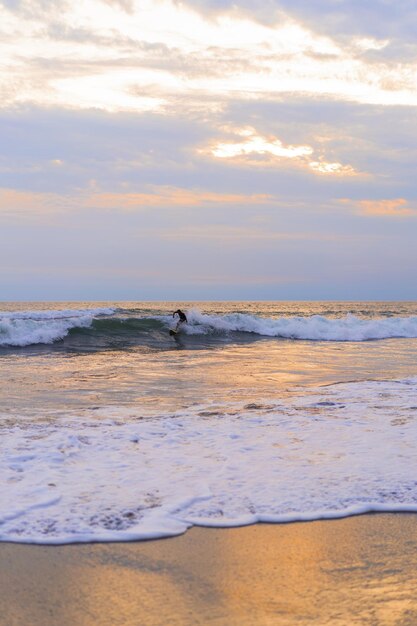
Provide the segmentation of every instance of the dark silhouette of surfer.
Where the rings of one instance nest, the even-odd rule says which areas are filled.
[[[178,332],[179,329],[182,324],[187,323],[187,318],[185,314],[182,310],[178,309],[173,313],[173,317],[177,316],[178,314],[179,319],[175,328],[175,332]]]

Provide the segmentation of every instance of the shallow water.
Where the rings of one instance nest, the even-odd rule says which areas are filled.
[[[0,538],[4,540],[52,542],[131,539],[177,534],[194,524],[222,525],[341,516],[365,510],[417,510],[417,477],[414,470],[417,448],[417,303],[262,303],[3,303],[0,308],[0,412],[2,429]],[[172,313],[180,305],[190,318],[177,340],[168,336]]]

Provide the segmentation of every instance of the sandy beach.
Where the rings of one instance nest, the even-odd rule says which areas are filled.
[[[145,542],[56,546],[40,546],[3,543],[0,547],[1,561],[0,578],[0,622],[2,626],[137,626],[214,624],[219,625],[294,625],[310,624],[339,626],[352,624],[387,625],[413,625],[417,623],[417,516],[410,514],[377,514],[353,517],[341,520],[277,525],[261,525],[232,529],[194,528],[177,538]]]

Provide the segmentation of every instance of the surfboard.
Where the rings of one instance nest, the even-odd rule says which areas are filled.
[[[169,332],[170,336],[176,336],[178,333],[178,331],[174,329],[170,329]]]

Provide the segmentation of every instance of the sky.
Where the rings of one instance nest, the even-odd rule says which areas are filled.
[[[417,236],[417,3],[413,0],[240,0],[76,0],[0,0],[0,300],[322,300],[416,300]]]

